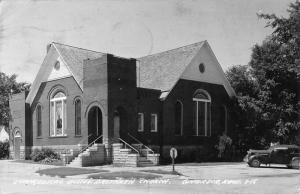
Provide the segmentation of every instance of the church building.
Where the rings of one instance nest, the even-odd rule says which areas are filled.
[[[10,154],[13,159],[27,159],[34,149],[49,148],[59,153],[67,165],[80,166],[85,166],[111,163],[132,166],[141,166],[156,165],[161,161],[170,160],[169,151],[172,146],[178,149],[178,160],[187,161],[208,160],[216,155],[215,146],[218,142],[218,137],[224,133],[230,134],[234,123],[231,116],[230,99],[236,95],[226,78],[217,59],[207,41],[203,41],[193,44],[139,58],[126,58],[76,47],[54,42],[47,46],[47,52],[29,92],[25,92],[11,96],[10,101],[11,118],[10,127]]]

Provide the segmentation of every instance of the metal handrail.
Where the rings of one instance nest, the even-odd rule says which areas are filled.
[[[89,135],[85,137],[80,141],[79,142],[78,144],[80,144],[86,139],[93,135],[92,133],[90,134]]]
[[[153,155],[154,153],[154,151],[152,149],[145,145],[140,141],[129,133],[128,134],[129,136],[140,144],[142,144],[148,151],[152,152]]]
[[[121,141],[125,144],[125,149],[127,144],[127,146],[128,146],[139,154],[140,154],[138,150],[133,147],[126,142],[120,138],[116,138],[119,139]]]
[[[89,144],[87,144],[89,145],[80,150],[80,153],[79,151],[78,155],[82,153],[83,152],[92,145],[99,139],[104,135],[100,135],[102,136],[97,137],[94,141]]]
[[[82,142],[87,138],[88,138],[93,134],[89,134],[89,135],[85,137],[80,141],[79,140],[78,145]],[[65,164],[65,165],[68,164],[69,160],[68,161],[68,157],[66,157]],[[66,151],[69,149],[64,149],[64,154],[68,154],[67,153]]]
[[[80,141],[79,140],[78,145],[82,142],[87,138],[91,136],[93,134],[89,134],[89,135],[85,137]],[[65,149],[67,148],[63,149],[64,152],[62,153],[66,154],[67,152],[66,151],[70,149]]]

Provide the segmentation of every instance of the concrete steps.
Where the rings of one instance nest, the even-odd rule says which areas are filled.
[[[133,149],[129,148],[123,148],[123,144],[121,143],[117,143],[113,144],[113,165],[121,167],[124,166],[139,167],[154,166],[159,164],[159,154],[150,154],[148,149],[142,149],[143,145],[141,144],[132,144],[131,146],[135,148],[135,149],[139,151],[139,153],[135,152]]]
[[[147,159],[147,157],[139,157],[138,164],[139,167],[142,167],[155,166],[154,162],[150,160]]]
[[[93,144],[93,145],[81,153],[70,162],[67,166],[74,167],[79,167],[90,166],[101,165],[105,163],[106,154],[105,153],[105,148],[103,144]]]

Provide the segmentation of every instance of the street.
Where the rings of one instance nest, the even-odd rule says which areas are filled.
[[[70,193],[74,194],[79,193],[120,193],[124,194],[129,193],[200,193],[228,193],[232,194],[245,193],[273,193],[283,194],[285,193],[300,194],[300,170],[287,169],[283,166],[276,166],[256,168],[250,168],[244,163],[208,164],[210,165],[192,164],[181,164],[175,167],[176,171],[182,174],[182,176],[174,175],[161,175],[161,178],[153,180],[134,180],[113,180],[91,179],[86,179],[87,175],[80,175],[64,178],[45,176],[41,176],[34,171],[47,168],[54,168],[55,166],[36,164],[19,163],[7,160],[0,160],[0,194],[17,193]],[[171,170],[173,166],[161,166],[141,168],[117,167],[106,166],[92,167],[94,168],[103,169],[111,171],[129,171],[154,170]]]

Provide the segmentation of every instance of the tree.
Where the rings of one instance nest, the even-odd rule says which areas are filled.
[[[10,76],[9,76],[2,72],[0,72],[0,125],[3,125],[7,127],[9,126],[10,115],[9,106],[9,96],[13,94],[19,93],[26,90],[29,90],[30,85],[24,82],[17,83],[16,78],[17,76],[14,74]]]
[[[300,97],[299,93],[300,89],[300,3],[298,0],[294,3],[290,4],[288,11],[289,15],[287,18],[279,17],[273,14],[259,14],[258,17],[267,20],[267,27],[272,27],[274,30],[272,34],[264,40],[261,45],[256,44],[253,48],[250,63],[246,66],[235,66],[228,70],[227,77],[238,94],[236,111],[243,117],[237,122],[241,132],[247,135],[248,139],[255,140],[256,146],[261,145],[266,145],[273,141],[278,141],[282,143],[295,143],[295,138],[300,129]]]

